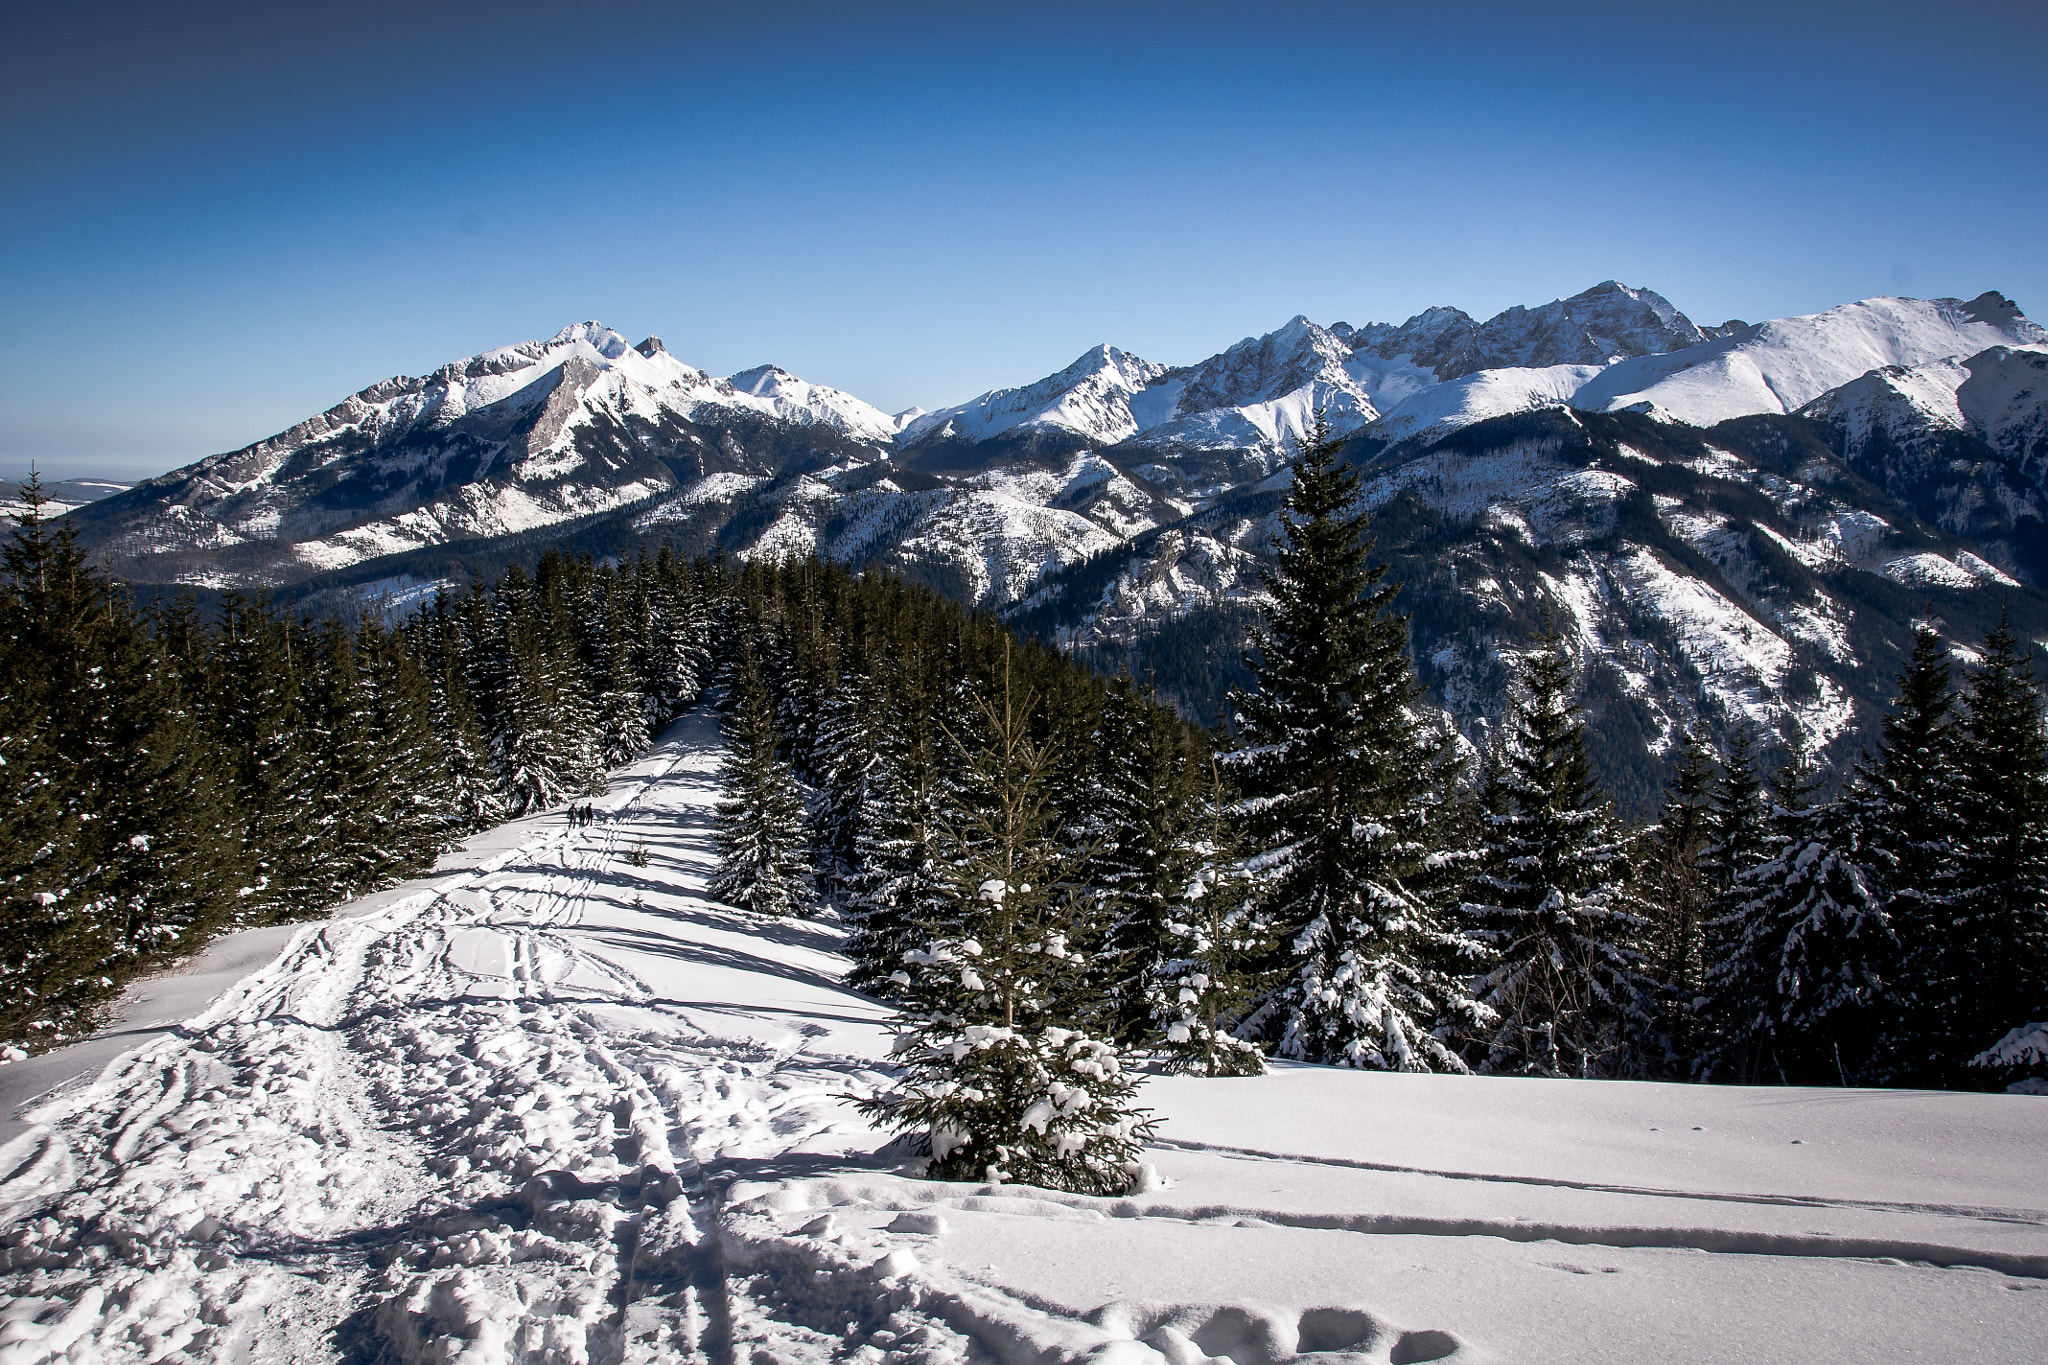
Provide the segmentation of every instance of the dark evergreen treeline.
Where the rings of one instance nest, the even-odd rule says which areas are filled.
[[[1570,655],[1560,641],[1520,661],[1520,697],[1494,752],[1473,758],[1420,707],[1407,633],[1333,444],[1311,441],[1297,463],[1267,612],[1224,738],[1190,726],[1128,679],[1106,679],[924,588],[811,560],[736,568],[664,555],[613,568],[554,555],[442,599],[396,628],[297,619],[233,596],[211,617],[175,600],[141,613],[86,567],[67,537],[30,517],[5,553],[6,691],[0,702],[6,1037],[52,1037],[73,1029],[128,971],[223,926],[313,913],[424,864],[461,834],[589,792],[713,680],[722,684],[728,741],[716,895],[761,914],[805,913],[823,900],[850,922],[851,985],[903,1005],[910,1077],[889,1115],[958,1139],[960,1172],[1007,1164],[1074,1187],[1111,1187],[1135,1131],[1104,1099],[1097,1129],[1051,1100],[1054,1077],[1093,1066],[1099,1097],[1116,1092],[1119,1049],[1139,1047],[1206,1074],[1257,1071],[1266,1055],[1378,1068],[1831,1083],[2004,1084],[2043,1069],[2022,1047],[1971,1066],[2010,1031],[2048,1018],[2048,786],[2040,692],[2023,643],[2001,631],[1963,668],[1925,631],[1879,746],[1834,799],[1820,803],[1796,753],[1767,771],[1752,735],[1726,754],[1692,743],[1656,827],[1626,829],[1594,779]],[[992,1087],[1014,1091],[996,1137],[939,1100]],[[970,1055],[993,1067],[970,1085],[949,1069]]]
[[[601,787],[605,768],[645,746],[650,731],[697,698],[725,571],[665,555],[615,569],[549,555],[531,576],[519,568],[394,626],[291,617],[259,599],[232,594],[205,616],[191,599],[161,599],[144,612],[88,565],[66,528],[30,512],[0,554],[0,1041],[44,1045],[79,1031],[126,977],[227,927],[309,916],[423,867],[462,835]]]
[[[1277,945],[1238,1028],[1286,1056],[1365,1067],[1834,1084],[2000,1085],[2048,1071],[2048,1032],[2029,1045],[2013,1033],[2048,1018],[2048,767],[2041,692],[2024,644],[2001,626],[1962,671],[1938,636],[1923,628],[1877,747],[1832,801],[1813,803],[1816,782],[1795,750],[1766,775],[1750,733],[1721,755],[1696,738],[1683,758],[1660,822],[1627,830],[1594,779],[1569,650],[1556,636],[1520,662],[1516,704],[1495,748],[1461,774],[1445,738],[1417,718],[1415,674],[1357,503],[1357,480],[1326,442],[1312,442],[1296,463],[1269,612],[1252,664],[1257,686],[1237,698],[1237,820],[1258,878],[1254,912]]]
[[[866,1107],[922,1138],[939,1178],[1009,1179],[1105,1194],[1127,1188],[1146,1125],[1128,1106],[1136,1078],[1121,1061],[1120,1045],[1165,1035],[1185,1012],[1175,971],[1194,976],[1200,953],[1184,915],[1205,872],[1200,833],[1215,805],[1202,781],[1206,737],[1124,680],[1111,681],[919,586],[810,561],[748,566],[735,586],[717,894],[731,903],[777,912],[813,893],[833,902],[852,923],[850,984],[899,1003],[899,1085]],[[801,820],[785,796],[797,782],[807,791]],[[1241,881],[1209,859],[1210,881]]]
[[[998,663],[1003,631],[893,583],[811,564],[747,572],[741,611],[759,660],[757,714],[773,711],[777,751],[812,789],[808,830],[785,810],[782,843],[809,843],[808,877],[852,919],[853,984],[903,1002],[916,1048],[957,1051],[961,1028],[1013,1029],[1032,1010],[1042,1026],[1162,1051],[1176,1064],[1214,1073],[1258,1069],[1258,1053],[1375,1068],[1836,1084],[2002,1085],[2043,1068],[2023,1047],[1974,1067],[2009,1032],[2048,1017],[2048,773],[2040,692],[2021,642],[2001,629],[1965,670],[1925,631],[1878,747],[1833,800],[1814,804],[1815,781],[1795,751],[1766,771],[1753,734],[1724,754],[1691,742],[1658,825],[1627,829],[1594,779],[1571,654],[1560,639],[1520,661],[1518,701],[1495,751],[1469,761],[1421,709],[1405,628],[1334,446],[1312,443],[1297,461],[1268,612],[1228,739],[1216,746],[1125,681],[1094,681],[1029,647]],[[985,896],[992,847],[1033,866],[1031,901]],[[996,963],[990,906],[1007,936],[1073,955]],[[949,623],[935,636],[907,623],[913,600]],[[909,1105],[932,1132],[949,1122],[942,1110]],[[1027,1011],[1013,984],[1027,979],[1042,997]]]

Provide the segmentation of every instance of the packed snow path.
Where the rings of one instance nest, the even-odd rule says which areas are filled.
[[[116,1061],[96,1083],[45,1106],[0,1154],[0,1365],[57,1360],[716,1362],[1277,1362],[2035,1359],[2048,1333],[2048,1100],[2027,1097],[1737,1089],[1350,1074],[1300,1066],[1246,1081],[1154,1080],[1143,1096],[1164,1118],[1156,1161],[1169,1186],[1121,1201],[911,1179],[843,1099],[881,1084],[886,1012],[838,987],[837,929],[820,923],[762,923],[705,899],[717,746],[714,718],[700,710],[614,779],[596,825],[570,829],[558,813],[477,839],[436,877],[298,931],[282,955],[179,1029]]]

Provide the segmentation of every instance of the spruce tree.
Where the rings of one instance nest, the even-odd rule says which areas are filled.
[[[1788,1084],[1847,1084],[1862,1072],[1896,946],[1871,848],[1863,834],[1871,806],[1858,794],[1827,805],[1779,812],[1778,825],[1784,840],[1774,857],[1740,874],[1722,902],[1726,910],[1711,928],[1722,947],[1709,973],[1709,990],[1721,1034],[1715,1049],[1703,1062],[1702,1076],[1748,1082],[1773,1080]]]
[[[1258,1075],[1266,1071],[1263,1055],[1254,1044],[1235,1035],[1235,1027],[1256,987],[1258,963],[1272,951],[1252,914],[1254,883],[1241,864],[1241,852],[1225,819],[1228,800],[1216,756],[1210,755],[1206,803],[1206,840],[1195,849],[1200,861],[1187,903],[1164,924],[1163,959],[1147,983],[1156,1046],[1165,1054],[1167,1070],[1210,1076]]]
[[[447,650],[431,678],[430,714],[434,717],[448,789],[448,813],[459,835],[488,828],[506,818],[508,811],[499,789],[499,781],[481,719],[472,700],[458,639],[449,637]]]
[[[2048,1018],[2048,735],[2044,735],[2044,706],[2031,655],[2005,619],[1986,640],[1980,661],[1970,669],[1970,688],[1958,743],[1957,825],[1962,832],[1943,886],[1944,930],[1920,956],[1920,1077],[1933,1083],[1969,1085],[1982,1080],[1967,1064],[2013,1029]]]
[[[953,903],[948,891],[950,877],[940,861],[942,826],[948,803],[944,759],[938,727],[923,694],[901,685],[887,710],[873,768],[861,788],[860,804],[850,821],[855,831],[854,871],[848,879],[846,913],[853,926],[845,950],[852,963],[846,983],[856,990],[887,999],[904,999],[912,983],[904,954],[919,950],[943,930]]]
[[[7,799],[0,844],[0,1034],[44,1044],[80,1030],[127,972],[150,957],[196,944],[235,911],[242,852],[232,835],[225,787],[203,746],[177,672],[160,653],[122,593],[90,569],[68,526],[45,529],[39,480],[31,477],[22,491],[27,510],[0,556],[0,759],[0,791]]]
[[[632,664],[630,645],[622,616],[614,606],[607,613],[601,637],[600,688],[596,703],[600,763],[609,768],[628,762],[646,749],[651,739],[649,723],[650,704],[641,691],[640,679]]]
[[[1955,1047],[1942,1045],[1940,1036],[1954,1009],[1953,986],[1945,981],[1958,954],[1953,876],[1964,848],[1976,835],[1962,824],[1961,744],[1966,732],[1956,715],[1961,699],[1954,686],[1952,654],[1940,636],[1925,624],[1916,631],[1915,646],[1890,713],[1885,717],[1878,754],[1859,774],[1861,797],[1851,806],[1863,816],[1859,837],[1871,847],[1879,888],[1899,951],[1889,970],[1868,1078],[1886,1082],[1928,1084],[1954,1080]]]
[[[1089,892],[1058,829],[1053,787],[1062,756],[1030,733],[1034,697],[1013,691],[1012,669],[1005,667],[997,695],[976,697],[979,739],[956,745],[964,769],[960,822],[942,835],[951,931],[909,955],[911,1000],[897,1016],[894,1053],[903,1072],[893,1089],[861,1103],[863,1111],[902,1131],[922,1133],[931,1155],[927,1174],[936,1179],[1010,1181],[1095,1195],[1124,1194],[1138,1180],[1141,1145],[1151,1121],[1131,1104],[1137,1083],[1113,1045],[1080,1027],[1089,987],[1087,966],[1072,937]]]
[[[369,702],[369,726],[390,805],[391,824],[384,840],[385,876],[400,876],[424,870],[470,826],[461,809],[462,797],[435,724],[434,688],[400,632],[385,630],[372,620],[366,620],[358,631],[354,649]]]
[[[1115,1037],[1132,1044],[1152,1033],[1156,1003],[1154,987],[1183,937],[1170,927],[1189,920],[1203,862],[1206,814],[1197,755],[1177,718],[1122,679],[1106,695],[1095,746],[1097,759],[1084,827],[1095,848],[1089,873],[1106,896],[1109,929],[1098,960],[1098,975],[1112,1003]]]
[[[1741,1078],[1836,1084],[1932,1079],[1938,1056],[1928,1039],[1942,992],[1943,959],[1954,939],[1950,876],[1965,836],[1960,821],[1959,728],[1949,652],[1935,631],[1921,627],[1877,749],[1839,799],[1821,808],[1779,812],[1783,843],[1772,858],[1735,879],[1714,929],[1723,947],[1710,980],[1723,1027],[1722,1055],[1708,1070]]]
[[[779,918],[807,907],[812,890],[803,808],[793,773],[777,754],[779,739],[768,697],[750,649],[743,654],[729,690],[723,732],[728,751],[719,773],[721,795],[716,816],[716,846],[720,860],[708,888],[712,897],[754,913]]]
[[[231,593],[222,606],[220,629],[212,650],[211,730],[234,755],[233,779],[246,859],[250,866],[248,891],[252,909],[283,918],[306,912],[295,897],[317,847],[318,833],[312,824],[317,760],[311,749],[311,729],[303,721],[290,626],[262,605]]]
[[[303,912],[313,912],[377,887],[396,867],[390,846],[393,821],[390,775],[379,749],[375,715],[349,634],[338,620],[328,619],[317,631],[303,709],[318,758],[317,778],[312,790],[311,839],[302,877],[290,889]]]
[[[1433,799],[1443,791],[1439,749],[1411,709],[1418,690],[1408,655],[1405,621],[1391,610],[1396,588],[1374,562],[1358,481],[1319,417],[1298,450],[1274,570],[1264,580],[1273,600],[1247,660],[1257,686],[1234,697],[1239,745],[1227,758],[1254,862],[1266,884],[1261,908],[1283,952],[1272,993],[1247,1022],[1291,1057],[1365,1068],[1463,1070],[1444,1038],[1476,1017],[1462,982],[1467,945],[1443,922],[1433,885]]]
[[[1702,1043],[1700,1011],[1705,1007],[1706,929],[1714,894],[1705,865],[1713,844],[1715,772],[1703,726],[1696,726],[1686,735],[1658,824],[1649,837],[1640,892],[1649,924],[1644,937],[1645,967],[1657,990],[1656,1039],[1647,1041],[1646,1055],[1661,1049],[1665,1069],[1683,1069]]]
[[[1767,837],[1769,805],[1756,758],[1756,737],[1749,724],[1737,724],[1732,742],[1719,767],[1719,775],[1712,787],[1711,808],[1707,826],[1709,842],[1699,859],[1702,870],[1715,894],[1726,889],[1742,872],[1762,861]]]
[[[1564,641],[1547,630],[1542,649],[1523,660],[1521,689],[1502,750],[1489,775],[1489,814],[1481,865],[1463,908],[1491,959],[1476,988],[1491,1020],[1477,1033],[1477,1059],[1488,1072],[1583,1077],[1632,1075],[1641,1068],[1634,1046],[1649,1024],[1638,943],[1645,926],[1627,884],[1627,841],[1591,774],[1583,722],[1572,696],[1574,669]]]
[[[494,757],[509,795],[509,805],[515,817],[551,807],[571,797],[603,791],[603,770],[599,760],[595,721],[575,660],[543,639],[530,623],[515,618],[507,623],[508,695]]]
[[[818,876],[821,892],[846,906],[855,896],[862,868],[861,836],[864,825],[877,816],[871,791],[881,759],[883,712],[882,692],[874,680],[863,673],[843,675],[816,721],[817,739],[812,748],[818,768],[818,797],[811,814],[812,842],[818,858]]]

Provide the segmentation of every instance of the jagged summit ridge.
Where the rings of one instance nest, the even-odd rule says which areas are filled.
[[[1140,429],[1130,399],[1165,373],[1166,367],[1100,343],[1059,371],[1027,386],[989,391],[969,401],[916,416],[905,424],[899,436],[904,444],[943,437],[971,443],[988,440],[1019,428],[1057,428],[1106,445],[1121,441]]]
[[[1660,294],[1609,280],[1569,298],[1532,308],[1513,306],[1481,324],[1457,308],[1433,308],[1397,326],[1377,324],[1339,331],[1353,348],[1389,360],[1405,356],[1444,382],[1486,369],[1608,364],[1618,360],[1684,349],[1710,337]]]
[[[519,533],[641,502],[709,473],[761,463],[738,437],[806,430],[805,445],[868,460],[880,459],[900,424],[854,396],[766,367],[719,379],[672,356],[655,336],[635,346],[602,322],[584,321],[542,339],[484,351],[418,377],[400,375],[371,385],[321,414],[241,450],[213,455],[92,507],[79,523],[112,553],[139,562],[157,561],[187,583],[278,582],[421,546]],[[242,568],[228,572],[202,560],[231,551]]]
[[[2007,299],[1870,299],[1802,317],[1700,329],[1654,291],[1613,283],[1478,322],[1457,309],[1431,309],[1397,326],[1321,324],[1301,314],[1191,365],[1169,366],[1102,343],[1049,376],[944,408],[890,413],[768,363],[719,377],[594,321],[374,385],[287,431],[66,514],[119,574],[143,582],[252,587],[443,579],[449,541],[508,556],[556,541],[603,555],[653,544],[755,557],[806,554],[899,572],[1135,672],[1156,670],[1163,693],[1212,717],[1240,657],[1243,620],[1258,607],[1291,442],[1320,410],[1352,443],[1409,604],[1416,656],[1436,702],[1482,742],[1515,653],[1550,611],[1580,648],[1619,746],[1654,764],[1695,711],[1774,730],[1841,758],[1897,665],[1894,648],[1929,601],[1965,621],[2005,593],[2039,619],[2028,638],[2048,638],[2048,335]]]

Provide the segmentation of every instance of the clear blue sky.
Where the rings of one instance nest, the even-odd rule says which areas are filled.
[[[1192,361],[1289,318],[1397,321],[1436,303],[1484,315],[1614,278],[1655,288],[1702,322],[1808,312],[1879,293],[1970,296],[1995,287],[2048,318],[2048,4],[1379,5],[763,6],[750,18],[672,4],[119,4],[80,2],[11,11],[0,66],[7,104],[0,183],[0,473],[147,475],[264,437],[372,382],[596,318],[720,374],[768,361],[889,408],[942,405],[1051,372],[1100,340],[1170,364]]]

